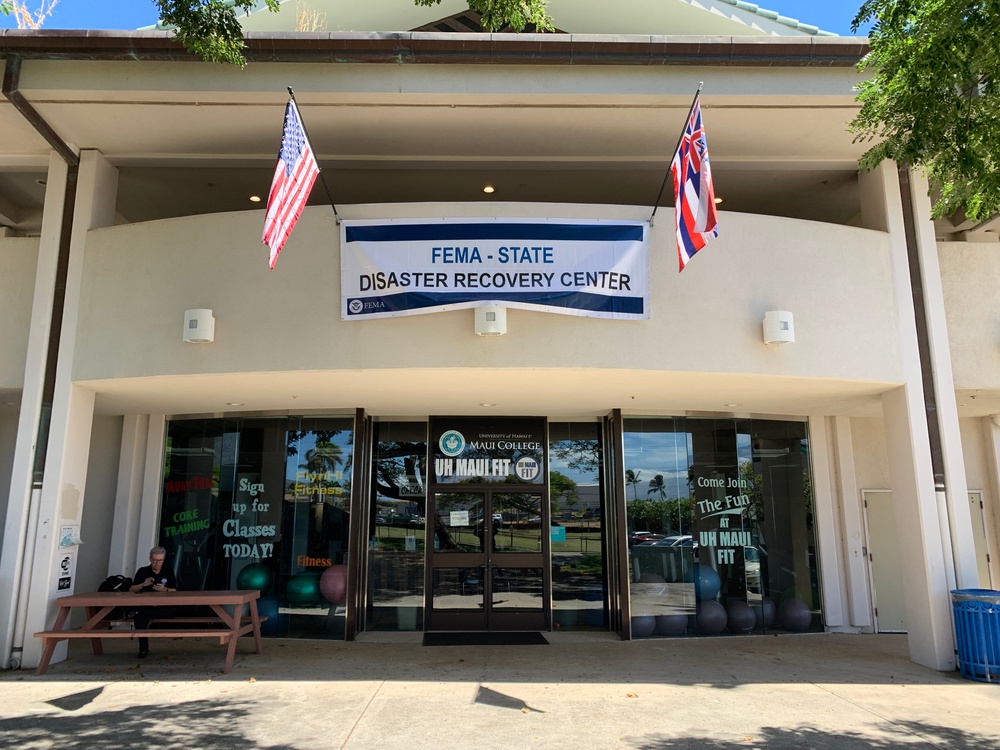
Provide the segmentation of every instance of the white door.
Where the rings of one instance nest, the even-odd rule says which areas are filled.
[[[970,511],[979,578],[979,588],[993,589],[990,571],[990,560],[986,529],[985,518],[981,491],[969,491]]]
[[[906,623],[899,546],[892,503],[892,494],[888,491],[864,491],[863,495],[868,542],[867,547],[870,576],[872,583],[873,608],[875,616],[876,632],[906,632]]]

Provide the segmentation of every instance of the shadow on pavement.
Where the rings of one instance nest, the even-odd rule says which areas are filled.
[[[143,707],[139,710],[107,710],[90,713],[40,714],[0,719],[0,747],[41,748],[85,748],[95,750],[147,747],[168,750],[250,748],[258,746],[241,729],[251,715],[254,707],[250,704],[232,701],[205,700]],[[268,743],[267,748],[275,750],[291,750],[290,746]]]
[[[733,750],[762,747],[772,750],[911,750],[917,748],[946,748],[950,750],[994,750],[1000,746],[996,740],[974,732],[922,722],[903,721],[886,724],[884,730],[887,736],[878,738],[848,731],[832,733],[806,728],[762,727],[758,735],[744,737],[736,741],[721,740],[717,737],[699,737],[669,738],[660,736],[622,737],[624,745],[641,750],[699,750],[710,747],[714,750]]]

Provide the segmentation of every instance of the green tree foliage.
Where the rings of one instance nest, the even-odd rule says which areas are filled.
[[[468,0],[469,9],[481,13],[483,29],[490,32],[496,32],[508,27],[520,33],[530,24],[540,31],[552,31],[554,27],[551,19],[547,13],[547,0]],[[416,5],[428,7],[440,4],[441,0],[414,0]]]
[[[869,170],[885,159],[924,168],[936,198],[932,213],[936,218],[962,210],[971,219],[985,219],[1000,211],[1000,28],[1000,3],[995,0],[865,0],[852,24],[855,30],[874,19],[870,35],[870,53],[860,63],[861,70],[871,70],[871,77],[859,85],[858,99],[863,107],[850,125],[858,140],[878,141],[863,157],[860,164]]]
[[[255,0],[154,0],[159,10],[161,24],[174,27],[177,40],[189,51],[211,62],[234,64],[243,67],[247,63],[243,54],[245,45],[242,29],[238,20],[238,12],[249,12],[257,4]],[[266,0],[266,5],[271,12],[278,12],[280,0]]]
[[[174,28],[177,40],[189,51],[207,61],[245,66],[246,62],[243,52],[245,44],[238,18],[239,12],[250,12],[257,4],[257,0],[153,0],[159,10],[161,24]],[[554,27],[546,11],[547,0],[468,0],[469,8],[481,14],[483,27],[488,31],[498,31],[508,27],[520,32],[530,25],[540,31],[551,31]],[[265,0],[267,8],[273,13],[279,10],[280,0]],[[413,0],[418,5],[428,7],[439,4],[441,0]],[[0,0],[4,12],[10,12],[9,0]]]

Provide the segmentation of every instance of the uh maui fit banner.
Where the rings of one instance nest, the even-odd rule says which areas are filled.
[[[343,320],[401,316],[471,307],[493,302],[512,307],[583,316],[622,319],[644,319],[649,318],[648,250],[648,222],[634,221],[489,219],[438,219],[432,220],[342,221],[341,230]]]

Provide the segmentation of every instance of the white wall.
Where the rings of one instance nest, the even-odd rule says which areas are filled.
[[[273,272],[269,272],[261,239],[262,213],[256,211],[195,217],[99,229],[89,233],[74,372],[74,381],[216,372],[475,367],[576,367],[775,375],[890,382],[901,380],[885,235],[869,230],[756,215],[724,214],[726,232],[678,275],[670,212],[658,219],[651,232],[650,273],[653,288],[650,320],[626,322],[510,310],[509,323],[532,331],[512,345],[509,336],[487,348],[470,340],[468,315],[457,312],[370,321],[341,321],[339,232],[328,206],[307,209]],[[490,216],[648,219],[648,207],[495,204]],[[341,207],[342,218],[481,216],[484,207],[466,204],[406,205]],[[778,355],[761,344],[761,320],[768,309],[794,310],[798,342]],[[200,306],[216,311],[216,340],[210,351],[181,342],[182,311]]]
[[[39,243],[37,238],[0,238],[0,302],[0,389],[20,389],[23,385],[25,363]]]
[[[984,520],[990,557],[991,575],[994,581],[1000,581],[1000,557],[997,542],[1000,537],[997,520],[1000,515],[1000,499],[997,494],[997,479],[989,453],[993,450],[987,439],[990,418],[968,418],[960,420],[962,446],[968,491],[981,491],[984,507]]]
[[[1000,389],[1000,296],[997,292],[997,282],[1000,277],[1000,243],[969,243],[939,242],[938,251],[954,377],[956,389]]]
[[[891,484],[883,421],[879,418],[853,418],[851,423],[854,463],[858,487],[863,490],[868,489],[890,489]],[[856,500],[860,502],[860,496]]]

